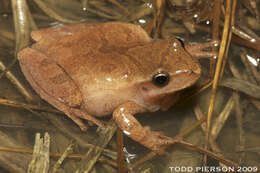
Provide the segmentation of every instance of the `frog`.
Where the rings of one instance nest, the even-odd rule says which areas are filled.
[[[175,143],[174,139],[165,135],[161,132],[151,130],[150,127],[141,125],[134,115],[161,110],[166,110],[174,104],[178,99],[179,93],[191,86],[200,78],[201,72],[201,67],[197,59],[192,56],[180,40],[176,38],[162,39],[152,39],[141,27],[134,24],[119,22],[107,22],[103,23],[96,23],[60,24],[56,26],[33,31],[31,36],[34,42],[30,47],[26,47],[18,53],[18,58],[21,69],[25,77],[29,82],[33,89],[46,101],[68,116],[79,126],[81,130],[86,131],[87,127],[85,120],[91,124],[95,124],[101,127],[105,127],[105,123],[99,118],[111,115],[113,119],[124,134],[128,136],[132,139],[155,152],[161,151],[162,147]]]

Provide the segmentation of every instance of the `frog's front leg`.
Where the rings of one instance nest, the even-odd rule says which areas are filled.
[[[113,117],[116,122],[123,132],[134,140],[140,143],[150,149],[156,152],[161,153],[163,152],[162,147],[163,146],[167,145],[172,144],[176,141],[171,138],[168,137],[159,132],[154,132],[149,129],[149,127],[144,127],[135,119],[133,115],[137,113],[145,112],[145,109],[133,102],[127,102],[127,103],[120,105],[113,113]]]
[[[104,125],[99,121],[90,115],[80,110],[80,106],[82,101],[82,95],[79,89],[73,80],[60,65],[59,65],[50,58],[40,51],[29,48],[24,48],[18,55],[19,60],[21,68],[24,74],[31,85],[40,95],[40,96],[58,109],[62,111],[74,121],[82,130],[86,130],[87,128],[80,118],[85,119],[94,123],[100,126]]]

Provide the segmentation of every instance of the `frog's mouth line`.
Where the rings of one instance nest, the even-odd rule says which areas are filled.
[[[173,78],[166,87],[162,90],[165,90],[161,92],[164,92],[166,94],[170,94],[181,90],[187,88],[191,86],[199,79],[200,76],[201,75],[193,72],[189,73],[191,72],[187,73],[184,73],[172,76],[171,78]]]
[[[170,77],[172,78],[169,83],[169,84],[161,88],[148,83],[144,84],[145,85],[149,87],[142,91],[140,96],[142,101],[142,104],[147,105],[144,107],[149,107],[149,109],[152,113],[155,110],[161,109],[163,110],[167,109],[169,105],[165,105],[165,103],[169,101],[170,102],[170,106],[174,104],[174,103],[177,99],[171,97],[176,96],[177,96],[180,91],[191,86],[197,81],[200,76],[200,74],[192,72],[185,72],[177,74],[176,74]]]

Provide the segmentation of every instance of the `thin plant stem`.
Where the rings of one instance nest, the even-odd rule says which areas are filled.
[[[226,3],[226,11],[225,18],[224,27],[223,31],[222,36],[219,52],[219,56],[217,61],[216,70],[214,76],[211,93],[208,111],[207,118],[207,130],[205,138],[205,149],[209,148],[208,147],[208,143],[210,134],[212,115],[213,117],[213,112],[215,101],[217,89],[217,86],[220,79],[220,73],[222,68],[224,68],[224,66],[222,64],[223,62],[226,49],[228,35],[230,31],[231,15],[231,0],[227,0]],[[204,165],[206,165],[207,159],[206,153],[204,156]]]

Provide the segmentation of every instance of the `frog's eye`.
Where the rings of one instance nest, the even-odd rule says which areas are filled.
[[[169,82],[170,77],[168,73],[164,71],[161,71],[157,73],[152,77],[152,80],[153,84],[159,87],[162,87],[168,84]]]
[[[184,42],[181,38],[177,37],[176,38],[181,44],[183,48],[185,46]]]

